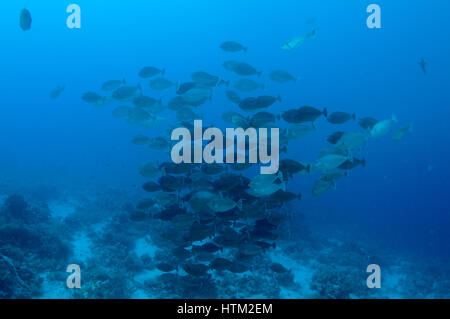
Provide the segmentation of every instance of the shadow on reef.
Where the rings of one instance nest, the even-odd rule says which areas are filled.
[[[50,269],[63,269],[67,266],[66,261],[71,251],[70,246],[60,237],[57,224],[51,217],[49,210],[45,207],[33,207],[28,204],[21,195],[13,195],[8,197],[0,211],[0,298],[25,298],[38,297],[41,293],[43,278],[44,274]]]

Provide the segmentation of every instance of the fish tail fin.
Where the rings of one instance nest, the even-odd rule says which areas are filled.
[[[166,70],[164,67],[161,71],[161,74],[164,75],[165,75],[166,71]]]
[[[364,157],[361,161],[362,168],[363,167],[367,166],[366,165],[366,161]]]
[[[248,51],[248,47],[243,47],[243,51],[246,52]]]
[[[126,79],[124,77],[122,80],[123,85],[124,84],[126,84]]]
[[[356,115],[354,112],[352,115],[352,119],[355,120],[356,120]]]
[[[277,98],[278,101],[281,102],[282,102],[282,99],[280,95],[278,95]]]
[[[302,195],[300,192],[297,196],[297,199],[300,200],[302,199]]]
[[[323,115],[326,117],[328,117],[328,113],[327,108],[324,108],[323,111]]]
[[[309,174],[311,171],[311,164],[308,164],[306,167],[306,170]]]

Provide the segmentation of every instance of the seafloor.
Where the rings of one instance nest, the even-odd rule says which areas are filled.
[[[127,205],[137,199],[119,189],[90,190],[66,192],[57,189],[45,188],[37,190],[28,189],[24,194],[9,195],[3,188],[0,200],[0,298],[450,298],[450,269],[447,265],[431,260],[420,260],[398,251],[393,251],[350,240],[343,234],[336,232],[327,236],[313,232],[308,227],[308,218],[301,216],[289,223],[282,239],[277,240],[277,245],[252,261],[251,269],[239,274],[223,271],[211,271],[208,277],[192,277],[182,270],[167,272],[160,271],[154,266],[169,259],[162,240],[157,235],[163,221],[134,222],[129,219]],[[366,266],[375,262],[382,267],[381,289],[368,289],[366,285]],[[66,288],[66,267],[70,264],[79,264],[81,268],[81,289]],[[267,267],[273,262],[280,263],[290,271],[278,273]],[[223,250],[220,254],[226,257],[227,252]]]

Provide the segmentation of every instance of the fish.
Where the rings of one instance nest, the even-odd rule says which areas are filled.
[[[229,269],[233,263],[229,260],[224,258],[218,257],[211,261],[211,262],[209,265],[210,268],[215,270],[218,271],[224,271]]]
[[[197,82],[185,82],[181,84],[180,84],[177,89],[176,93],[179,95],[182,95],[188,91],[194,88],[198,85]]]
[[[250,122],[250,127],[258,128],[263,127],[267,124],[272,123],[274,123],[276,119],[274,115],[272,113],[266,112],[258,112],[251,117]]]
[[[175,216],[179,215],[183,215],[187,212],[185,210],[179,207],[175,204],[172,205],[166,208],[154,215],[155,218],[165,221],[169,221],[173,219]]]
[[[172,86],[176,86],[176,84],[172,82],[167,79],[162,77],[158,77],[150,81],[149,86],[153,89],[159,91],[164,91],[172,87]]]
[[[172,162],[165,162],[160,165],[159,168],[162,171],[166,174],[175,174],[173,175],[187,174],[191,173],[194,168],[196,164],[192,163],[181,163],[177,164]]]
[[[316,30],[312,30],[312,31],[306,34],[307,35],[299,36],[295,37],[283,44],[281,48],[282,50],[289,51],[297,48],[298,47],[308,39],[314,37],[316,34]]]
[[[184,107],[176,111],[176,117],[179,121],[184,122],[192,122],[195,120],[201,119],[202,117],[187,107]]]
[[[262,72],[263,71],[258,71],[252,66],[245,62],[241,62],[232,60],[228,60],[223,63],[223,67],[226,69],[235,73],[242,76],[250,76],[254,75],[261,76]]]
[[[144,211],[153,207],[156,203],[152,198],[147,198],[147,199],[140,200],[136,206],[139,210],[144,210]]]
[[[98,106],[104,106],[108,104],[109,102],[109,100],[104,96],[102,96],[94,92],[91,91],[84,94],[83,93],[82,100],[85,101],[87,103],[89,103]]]
[[[408,132],[412,132],[412,124],[408,124],[408,125],[401,127],[397,130],[392,138],[393,141],[397,142],[401,141]]]
[[[305,165],[301,163],[291,159],[284,159],[280,161],[279,166],[279,170],[282,174],[285,181],[286,180],[293,177],[293,175],[301,172],[304,171],[309,173],[311,169],[310,165]]]
[[[165,207],[177,201],[177,194],[172,193],[160,192],[155,194],[153,198],[154,199],[156,204],[162,207]]]
[[[160,185],[157,183],[153,181],[148,181],[150,182],[147,182],[142,185],[142,189],[146,191],[147,192],[156,192],[161,190],[162,189]]]
[[[296,78],[287,72],[282,70],[275,70],[269,74],[269,76],[274,82],[283,83],[292,82],[296,82],[297,80]]]
[[[250,92],[261,88],[262,89],[264,90],[264,85],[257,82],[251,79],[248,79],[244,78],[246,79],[241,79],[234,82],[234,88],[242,92]]]
[[[137,107],[133,107],[135,108],[130,108],[129,113],[128,111],[127,121],[132,124],[140,124],[149,119],[150,118],[150,114],[146,111],[144,109]]]
[[[234,201],[228,198],[224,198],[217,195],[214,199],[208,202],[208,207],[215,212],[218,213],[230,211],[236,207],[240,210],[242,210],[242,199],[241,199],[237,202]]]
[[[317,168],[325,171],[337,168],[338,167],[344,163],[348,158],[349,157],[341,155],[335,154],[329,154],[320,158],[317,162],[315,166]]]
[[[250,195],[256,197],[260,197],[269,196],[275,193],[279,190],[285,191],[286,189],[285,183],[280,179],[280,171],[279,173],[270,175],[258,175],[253,178],[250,183],[249,188],[245,191]]]
[[[308,122],[314,123],[319,116],[324,115],[326,118],[328,114],[326,107],[321,111],[313,107],[309,106],[303,106],[297,109],[292,109],[284,112],[281,117],[287,122],[293,124],[297,124],[301,123]]]
[[[103,83],[102,86],[102,90],[107,91],[112,91],[116,89],[125,84],[126,84],[126,80],[124,79],[122,80],[109,80]]]
[[[170,145],[170,144],[167,139],[166,139],[162,137],[153,137],[148,140],[149,147],[152,149],[157,150],[163,150],[167,149]]]
[[[219,77],[215,76],[203,71],[199,71],[191,74],[191,79],[199,85],[205,86],[208,87],[215,87],[221,84],[225,84],[227,87],[229,84],[229,82],[221,80]]]
[[[366,133],[354,132],[345,132],[336,143],[336,147],[344,150],[351,151],[359,150],[363,145],[367,144],[367,135]]]
[[[333,182],[345,176],[348,176],[348,173],[346,172],[343,173],[338,171],[329,171],[321,174],[320,179],[328,181],[333,181]]]
[[[218,178],[211,182],[211,184],[214,188],[217,191],[221,192],[226,191],[230,191],[237,188],[245,183],[245,178],[241,175],[239,175],[231,173],[223,173],[225,174],[221,174]]]
[[[207,174],[208,175],[216,175],[226,171],[227,169],[225,165],[223,165],[216,163],[212,163],[210,164],[202,165],[201,169],[203,173]]]
[[[397,122],[398,121],[395,115],[393,114],[390,119],[383,120],[377,123],[371,128],[370,132],[370,136],[373,137],[381,137],[387,134],[390,130],[393,124]]]
[[[280,190],[279,190],[268,197],[268,201],[271,202],[284,203],[292,201],[296,199],[299,200],[301,200],[302,196],[301,194],[295,194],[291,192]]]
[[[176,265],[163,262],[162,263],[158,263],[155,265],[158,270],[165,272],[171,272],[178,269]]]
[[[351,114],[344,112],[334,112],[327,116],[327,118],[328,122],[334,124],[341,124],[345,123],[351,119],[356,120],[356,116],[353,112],[353,114]]]
[[[239,104],[239,106],[242,110],[249,111],[270,107],[272,105],[277,101],[282,101],[281,97],[280,96],[276,97],[270,96],[260,96],[258,97],[251,97],[243,99]]]
[[[124,106],[118,106],[112,111],[112,115],[117,118],[127,118],[130,112],[131,108],[132,107]]]
[[[331,181],[323,179],[320,179],[315,182],[315,183],[312,190],[312,194],[315,196],[320,196],[326,192],[328,190],[335,187],[335,185],[334,181]]]
[[[20,15],[19,23],[20,27],[23,31],[27,31],[31,29],[32,19],[30,11],[24,8],[24,9],[21,10]]]
[[[340,131],[336,132],[335,132],[328,136],[327,140],[330,144],[334,144],[335,145],[345,133],[346,132]]]
[[[65,90],[65,86],[58,86],[54,88],[50,93],[50,97],[51,99],[55,99],[59,97],[61,93]]]
[[[161,104],[161,100],[159,100],[159,101],[151,97],[143,95],[139,95],[141,96],[136,96],[132,101],[135,106],[145,108],[149,108],[155,105],[156,104]]]
[[[183,260],[189,259],[192,256],[191,251],[188,250],[182,247],[178,247],[171,250],[172,255],[173,255],[177,258]]]
[[[177,111],[189,105],[184,99],[182,96],[176,96],[169,101],[168,105],[167,105],[169,110],[176,111]]]
[[[165,73],[165,69],[159,69],[155,67],[150,66],[146,66],[141,69],[138,74],[141,78],[150,78],[155,76],[159,74],[164,75]]]
[[[206,252],[210,253],[214,253],[219,251],[223,251],[223,248],[213,243],[205,243],[205,244],[197,246],[198,245],[192,245],[192,251],[196,253]]]
[[[236,112],[230,111],[232,112],[227,112],[223,114],[222,115],[222,119],[226,122],[235,125],[236,127],[240,127],[244,128],[248,126],[249,124],[249,122],[247,118],[240,114]]]
[[[137,135],[133,137],[131,141],[133,144],[143,146],[141,145],[146,145],[150,140],[147,136],[141,135]]]
[[[196,277],[200,277],[207,276],[209,268],[205,265],[204,264],[190,263],[185,263],[181,266],[184,271],[189,274]]]
[[[226,41],[221,44],[220,47],[223,51],[232,52],[237,52],[242,51],[246,52],[247,51],[247,47],[244,46],[237,42],[233,41]]]
[[[139,166],[139,171],[142,176],[149,178],[153,178],[161,174],[157,166],[154,162],[148,162]]]
[[[232,103],[236,104],[240,104],[241,100],[240,96],[235,92],[231,90],[227,90],[226,92],[226,96]]]
[[[426,61],[422,58],[419,62],[419,65],[421,69],[425,76],[426,74],[427,76],[427,70],[426,65],[427,65]]]
[[[289,270],[279,263],[275,263],[277,262],[271,264],[270,268],[273,272],[278,273],[280,274],[289,272]]]
[[[194,87],[182,95],[184,102],[190,105],[194,106],[198,106],[202,104],[206,101],[212,99],[212,93],[211,89],[207,88],[202,88]]]
[[[297,139],[302,137],[313,130],[315,129],[311,126],[299,124],[295,124],[290,126],[285,130],[285,136],[289,139]]]
[[[140,85],[135,86],[122,86],[116,89],[112,92],[112,98],[116,100],[122,101],[126,101],[130,100],[138,95],[139,92],[142,93],[142,89]]]
[[[366,164],[366,160],[364,159],[352,158],[354,159],[349,159],[347,160],[339,166],[338,167],[339,169],[348,170],[352,169],[360,165],[364,168]]]
[[[370,131],[373,127],[373,126],[379,122],[379,121],[374,118],[370,117],[366,117],[361,119],[360,119],[358,124],[364,129]]]

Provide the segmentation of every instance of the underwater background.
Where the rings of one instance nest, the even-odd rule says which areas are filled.
[[[446,298],[450,297],[450,195],[449,111],[450,29],[447,22],[450,5],[447,1],[375,1],[382,9],[382,29],[369,29],[366,24],[368,1],[219,0],[75,1],[81,8],[81,29],[69,29],[66,25],[68,1],[3,1],[0,5],[0,75],[1,100],[0,133],[0,298]],[[202,117],[205,126],[232,127],[221,116],[230,111],[252,116],[227,98],[227,90],[236,91],[242,98],[263,95],[283,98],[264,110],[277,116],[274,127],[286,128],[289,124],[277,115],[305,105],[357,115],[355,119],[336,126],[321,115],[314,123],[315,129],[289,143],[280,157],[314,165],[321,150],[331,146],[326,137],[337,131],[367,133],[357,122],[366,116],[385,121],[394,114],[398,120],[384,137],[371,138],[351,154],[367,163],[350,170],[318,197],[311,192],[323,172],[311,169],[288,179],[285,190],[303,197],[268,209],[264,197],[254,202],[264,208],[260,220],[283,213],[290,219],[276,226],[266,247],[246,259],[239,259],[250,245],[245,236],[233,245],[214,241],[216,233],[190,245],[174,243],[173,236],[186,230],[174,223],[154,216],[174,203],[185,209],[179,188],[165,205],[143,207],[142,200],[158,196],[141,188],[147,181],[157,181],[164,171],[152,179],[142,175],[142,164],[151,161],[157,165],[172,161],[167,151],[130,142],[136,136],[169,136],[167,130],[181,125],[175,111],[167,106],[183,83],[197,70],[211,73],[231,85],[217,85],[202,105],[189,108]],[[162,102],[151,127],[111,115],[116,106],[133,106],[132,100],[111,100],[111,92],[102,90],[104,81],[125,79],[126,86],[141,86],[140,93]],[[263,74],[243,77],[223,67],[226,60],[246,61]],[[373,263],[381,266],[381,289],[366,288],[366,266]],[[68,264],[80,264],[82,275],[80,290],[66,288]],[[241,234],[256,221],[226,217],[220,225]],[[247,77],[265,86],[252,92],[238,92],[231,83]],[[298,80],[279,84],[269,76],[273,70],[286,70]],[[297,48],[283,51],[281,45],[296,37],[309,34],[316,32]],[[31,30],[21,30],[18,17],[24,7],[32,14]],[[166,71],[150,79],[137,75],[144,66],[154,66]],[[233,40],[245,46],[248,51],[231,52],[221,49],[221,43]],[[165,90],[152,89],[148,82],[160,76],[174,84]],[[217,251],[197,255],[192,248],[210,242],[217,246]],[[260,171],[255,167],[242,171],[225,170],[250,180]],[[400,141],[392,141],[396,130],[409,124],[411,128]],[[85,97],[88,91],[101,95],[102,106]],[[55,99],[49,96],[58,87],[64,88]],[[182,247],[184,257],[169,252]],[[241,208],[231,208],[238,216],[247,206]],[[213,181],[220,175],[207,175]],[[420,66],[426,60],[426,71]]]

